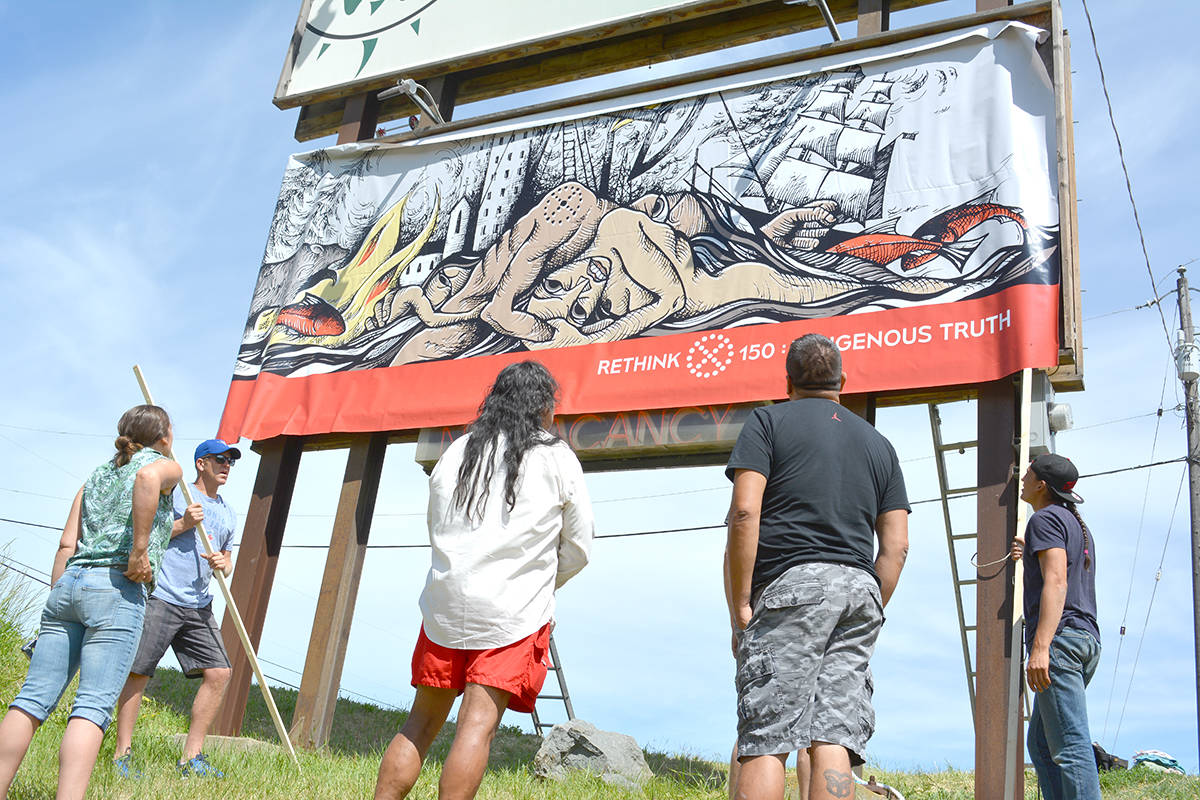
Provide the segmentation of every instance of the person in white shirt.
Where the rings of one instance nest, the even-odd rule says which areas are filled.
[[[433,562],[420,601],[423,623],[412,661],[412,682],[417,692],[408,719],[383,755],[374,796],[378,800],[405,798],[419,776],[422,762],[459,694],[463,694],[455,738],[442,769],[439,785],[440,800],[464,800],[475,796],[488,760],[492,739],[506,708],[530,713],[545,677],[556,590],[587,564],[595,525],[580,463],[567,444],[550,433],[558,385],[540,362],[524,361],[502,369],[469,430],[449,447],[432,472],[427,518]]]

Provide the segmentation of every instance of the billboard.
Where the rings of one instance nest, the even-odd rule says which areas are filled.
[[[850,392],[903,390],[994,380],[1024,367],[1052,367],[1058,358],[1059,244],[1053,87],[1035,47],[1042,32],[1019,23],[1002,23],[634,98],[622,103],[396,145],[346,145],[293,156],[285,174],[219,433],[225,439],[412,429],[468,422],[499,367],[532,356],[549,366],[563,387],[559,413],[578,414],[758,401],[783,396],[783,355],[790,340],[808,331],[829,335],[844,352]]]
[[[311,0],[303,5],[297,29],[298,37],[289,51],[275,101],[283,108],[300,104],[309,98],[376,79],[440,65],[454,67],[474,58],[504,52],[517,56],[534,44],[560,38],[588,41],[621,32],[634,20],[643,25],[761,3],[766,0],[606,0],[602,4],[586,0],[556,0],[550,3],[510,2],[499,4],[490,0]]]

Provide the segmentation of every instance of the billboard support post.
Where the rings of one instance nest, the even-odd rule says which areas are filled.
[[[388,439],[385,434],[356,436],[351,445],[324,570],[291,730],[298,745],[308,749],[316,749],[328,743],[338,696],[340,683]]]
[[[1010,716],[1020,714],[1020,701],[1010,693],[1010,673],[1013,668],[1012,619],[1014,564],[1008,557],[1018,501],[1013,475],[1016,469],[1017,405],[1011,377],[979,385],[978,401],[977,526],[978,564],[976,591],[976,643],[975,796],[976,800],[1018,800],[1024,796],[1023,759],[1015,759],[1014,774],[1005,775],[1010,762],[1006,755]],[[1004,787],[1012,787],[1012,795],[1004,797]]]

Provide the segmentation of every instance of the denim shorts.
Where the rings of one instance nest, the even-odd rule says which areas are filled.
[[[69,567],[51,589],[41,620],[40,630],[25,683],[11,705],[43,722],[54,710],[67,686],[78,670],[80,679],[70,716],[89,720],[102,729],[107,729],[120,692],[127,678],[142,630],[147,586],[126,579],[120,567]]]
[[[738,752],[743,756],[782,754],[809,747],[814,740],[842,746],[848,750],[852,765],[862,764],[865,747],[874,730],[873,687],[869,663],[883,619],[879,586],[869,573],[855,567],[829,563],[805,563],[793,567],[763,589],[754,606],[751,621],[740,637],[737,656]]]

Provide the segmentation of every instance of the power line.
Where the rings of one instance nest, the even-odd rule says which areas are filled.
[[[1095,32],[1087,0],[1081,0],[1092,42],[1109,119],[1115,138],[1120,162],[1124,176],[1127,190],[1149,280],[1152,288],[1152,292],[1156,291],[1154,277],[1144,233],[1134,197],[1130,178],[1124,155],[1122,144],[1117,127],[1100,55]],[[1168,350],[1174,352],[1165,316],[1162,311],[1161,304],[1156,304],[1162,324]]]
[[[1114,662],[1114,679],[1110,691],[1102,737],[1106,734],[1108,717],[1111,708],[1116,677],[1116,671],[1119,665],[1125,636],[1127,618],[1131,601],[1136,565],[1141,543],[1147,506],[1150,492],[1152,472],[1148,471],[1139,521],[1133,557],[1131,562],[1129,583],[1126,601],[1121,622],[1117,653]],[[1150,456],[1152,461],[1155,457],[1158,437],[1162,420],[1161,413],[1156,421]],[[1164,400],[1170,368],[1169,363],[1164,375],[1159,405],[1161,409]]]
[[[1147,607],[1146,614],[1130,674],[1129,681],[1123,703],[1117,727],[1114,733],[1113,748],[1115,750],[1128,701],[1132,688],[1141,651],[1157,591],[1162,575],[1162,570],[1173,527],[1174,518],[1178,509],[1183,487],[1187,476],[1187,470],[1183,470],[1175,502],[1164,542],[1159,564],[1155,576],[1151,594]]]

